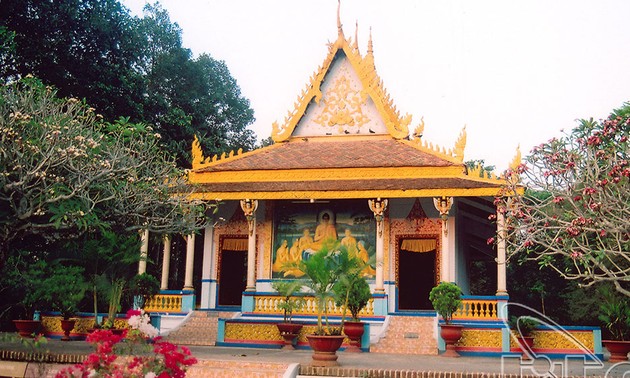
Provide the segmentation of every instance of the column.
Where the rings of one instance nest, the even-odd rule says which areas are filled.
[[[506,296],[508,295],[506,283],[506,241],[505,218],[504,213],[497,209],[497,257],[496,261],[497,265],[497,289],[496,296]]]
[[[148,253],[149,231],[144,229],[141,233],[141,241],[140,258],[138,266],[138,275],[146,273],[146,268]]]
[[[256,219],[255,212],[259,202],[256,200],[245,199],[240,201],[240,204],[248,223],[248,246],[247,269],[247,276],[246,291],[255,291],[255,267],[256,245],[256,236],[255,232],[256,226]]]
[[[195,238],[195,234],[190,234],[192,235],[187,235],[186,252],[185,280],[183,290],[194,290],[193,283],[194,256]]]
[[[163,257],[162,266],[161,281],[161,285],[160,290],[168,290],[168,282],[170,266],[171,243],[171,239],[170,235],[164,235],[163,240]]]
[[[384,286],[384,213],[389,200],[377,198],[376,200],[368,200],[368,205],[370,209],[374,214],[377,228],[376,243],[376,272],[375,293],[385,293]]]
[[[454,267],[455,261],[451,258],[455,255],[451,253],[452,247],[448,236],[449,231],[448,227],[449,213],[453,203],[453,197],[434,197],[434,205],[440,214],[440,217],[442,221],[441,248],[441,276],[440,278],[442,282],[453,282],[455,278],[450,274]]]

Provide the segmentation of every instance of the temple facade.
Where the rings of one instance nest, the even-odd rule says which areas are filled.
[[[505,245],[486,242],[505,226],[492,201],[501,193],[501,179],[484,171],[482,167],[465,165],[466,129],[453,138],[453,148],[441,148],[425,140],[423,121],[412,127],[412,116],[399,113],[376,71],[371,35],[365,54],[360,53],[356,38],[346,38],[338,19],[337,37],[320,67],[313,74],[282,123],[274,123],[272,134],[274,144],[245,153],[238,151],[206,158],[197,139],[192,144],[193,163],[188,177],[197,198],[219,205],[211,225],[199,234],[186,236],[185,273],[182,287],[168,288],[171,240],[165,237],[162,258],[162,293],[147,304],[147,310],[156,313],[161,330],[180,329],[194,313],[214,314],[216,326],[208,344],[278,347],[283,343],[274,325],[283,316],[277,305],[280,298],[271,286],[273,281],[300,278],[301,272],[286,268],[288,262],[306,259],[319,248],[324,238],[334,238],[369,263],[364,272],[374,297],[361,314],[369,329],[361,344],[364,351],[418,354],[436,354],[445,347],[438,334],[439,319],[429,301],[429,291],[440,281],[456,282],[464,292],[464,304],[453,319],[466,327],[459,345],[460,353],[505,355],[515,348],[504,322],[508,293],[506,283]],[[305,324],[304,335],[314,321],[314,299],[305,294],[306,305],[294,315],[296,320]],[[598,349],[594,330],[575,330],[592,350]],[[338,320],[340,310],[333,306],[331,317]],[[298,340],[298,346],[307,347],[303,333]],[[520,154],[517,150],[512,166],[520,164]],[[542,338],[537,347],[544,348],[549,339]],[[147,254],[148,235],[142,253]]]

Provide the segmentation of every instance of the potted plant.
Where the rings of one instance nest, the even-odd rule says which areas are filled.
[[[79,304],[83,299],[88,288],[88,284],[83,275],[85,269],[75,266],[65,266],[61,264],[55,264],[51,269],[51,274],[43,282],[43,286],[41,296],[47,303],[51,303],[54,310],[59,311],[62,317],[61,325],[64,335],[61,340],[67,341],[71,340],[69,334],[76,324],[76,319],[69,319],[76,313]]]
[[[158,294],[160,290],[160,283],[155,277],[147,273],[143,273],[134,276],[129,282],[130,294],[133,298],[133,304],[135,309],[143,309],[146,302],[152,297]]]
[[[626,298],[620,295],[613,289],[608,286],[602,286],[599,291],[602,298],[600,306],[600,313],[598,317],[604,323],[605,327],[611,338],[611,339],[601,341],[611,354],[609,361],[614,362],[628,361],[628,353],[630,353],[630,305]]]
[[[294,349],[294,344],[300,331],[302,328],[302,324],[293,323],[292,318],[293,312],[302,308],[304,304],[303,298],[299,298],[294,296],[295,293],[301,291],[303,284],[301,281],[295,280],[284,280],[280,281],[274,281],[271,286],[277,291],[282,298],[277,305],[278,308],[283,310],[283,322],[277,323],[277,327],[281,336],[283,337],[284,341],[283,349]]]
[[[348,254],[344,251],[340,253],[340,265],[346,265],[344,270],[345,274],[340,275],[338,282],[334,285],[333,290],[335,293],[335,302],[337,306],[342,306],[342,325],[343,331],[350,341],[350,345],[346,349],[347,352],[361,352],[361,338],[364,333],[364,323],[360,322],[359,315],[360,311],[364,308],[372,297],[369,285],[362,274],[364,268],[366,264],[360,259],[356,257],[344,257]],[[345,321],[346,310],[350,310],[351,316],[351,321]]]
[[[341,328],[331,327],[328,320],[328,303],[333,297],[333,288],[342,272],[335,255],[340,251],[339,243],[331,240],[323,243],[321,248],[307,259],[301,260],[295,267],[304,273],[304,286],[310,288],[315,298],[317,311],[317,326],[315,332],[306,336],[311,347],[314,351],[312,357],[314,366],[338,366],[336,352],[340,347],[345,337],[341,333]]]
[[[512,316],[509,321],[509,325],[512,331],[512,334],[516,339],[519,345],[519,348],[525,359],[529,359],[534,343],[533,332],[539,323],[538,321],[531,317],[527,316]]]
[[[41,322],[35,319],[35,311],[43,304],[41,292],[48,267],[47,261],[38,258],[31,253],[25,251],[21,251],[8,258],[4,268],[5,282],[20,299],[18,302],[9,307],[16,309],[17,318],[13,322],[20,336],[25,337],[33,337],[40,328]]]
[[[441,330],[440,333],[446,344],[446,349],[442,356],[449,357],[459,357],[454,345],[461,338],[463,326],[451,324],[453,315],[459,308],[461,304],[461,299],[462,291],[455,283],[445,282],[441,282],[431,290],[429,298],[434,308],[438,314],[442,316],[445,324],[440,325]]]

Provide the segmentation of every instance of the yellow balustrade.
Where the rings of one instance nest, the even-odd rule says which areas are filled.
[[[458,311],[453,314],[453,319],[462,319],[485,320],[498,320],[497,304],[497,300],[486,300],[464,299]]]
[[[145,302],[144,309],[147,312],[182,312],[182,295],[156,295],[152,297]]]
[[[267,314],[283,314],[283,310],[279,309],[278,304],[284,299],[280,296],[264,295],[260,296],[256,295],[254,299],[254,313]],[[311,296],[304,296],[303,298],[305,302],[303,307],[299,310],[293,312],[293,315],[317,315],[317,303],[315,297]],[[328,315],[337,316],[342,316],[342,307],[335,305],[334,300],[330,299],[328,302]],[[374,303],[373,299],[370,299],[367,305],[363,308],[359,314],[361,316],[374,316]],[[349,310],[345,315],[350,316]]]

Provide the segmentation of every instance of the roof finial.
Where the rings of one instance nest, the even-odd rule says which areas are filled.
[[[370,55],[374,54],[373,53],[372,33],[372,28],[370,27],[369,37],[368,44],[368,49],[367,53]]]
[[[357,52],[359,47],[358,42],[358,20],[356,20],[355,37],[354,46],[357,50]]]
[[[340,37],[343,36],[343,31],[340,16],[340,8],[341,0],[338,0],[337,19],[338,34]]]

